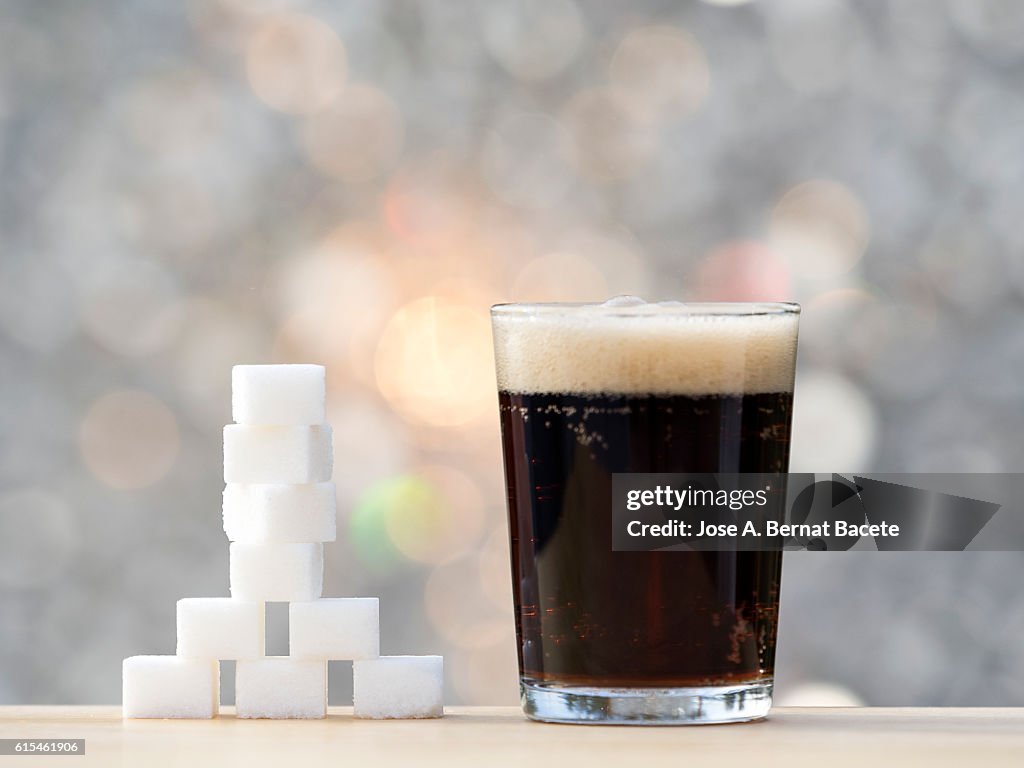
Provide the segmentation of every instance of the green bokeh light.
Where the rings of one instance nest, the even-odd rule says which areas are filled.
[[[397,531],[406,540],[420,536],[429,537],[441,523],[446,512],[444,500],[434,485],[421,476],[410,474],[386,479],[371,486],[358,500],[349,523],[351,538],[360,561],[377,572],[389,572],[407,561],[406,556],[395,546],[393,537]]]

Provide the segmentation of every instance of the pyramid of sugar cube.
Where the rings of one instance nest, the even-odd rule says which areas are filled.
[[[177,604],[177,647],[176,656],[134,656],[123,662],[123,715],[127,718],[210,718],[218,715],[220,692],[219,661],[236,661],[236,716],[243,718],[322,718],[326,716],[328,660],[353,660],[354,716],[369,718],[423,718],[443,715],[443,659],[439,656],[379,656],[379,608],[377,598],[322,598],[323,544],[336,540],[336,493],[331,479],[333,466],[332,431],[325,417],[325,370],[319,365],[239,365],[232,372],[233,423],[224,428],[224,468],[223,525],[230,543],[230,598],[184,598]],[[289,602],[289,656],[265,656],[265,602]]]

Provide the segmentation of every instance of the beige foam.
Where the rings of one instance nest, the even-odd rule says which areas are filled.
[[[792,391],[799,316],[794,306],[788,311],[777,305],[684,305],[676,303],[670,306],[652,304],[624,307],[588,305],[554,307],[542,305],[498,307],[493,315],[498,389],[514,393],[631,394],[749,394]]]

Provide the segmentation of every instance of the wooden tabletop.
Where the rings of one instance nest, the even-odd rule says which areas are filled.
[[[236,720],[228,706],[216,720],[121,720],[120,707],[0,707],[0,739],[85,738],[85,756],[0,756],[0,766],[23,763],[30,766],[214,766],[346,766],[374,768],[393,766],[518,766],[528,768],[547,766],[625,766],[629,768],[690,765],[813,766],[942,766],[947,765],[1024,766],[1024,708],[775,708],[766,722],[737,725],[678,727],[584,726],[541,724],[527,721],[516,707],[450,707],[444,719],[416,721],[365,721],[352,719],[350,708],[332,708],[326,721]]]

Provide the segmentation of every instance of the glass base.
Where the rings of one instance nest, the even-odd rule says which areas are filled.
[[[661,725],[712,724],[746,722],[765,718],[772,704],[773,680],[768,678],[751,683],[727,685],[672,688],[613,688],[573,686],[522,681],[520,686],[522,706],[525,714],[533,720],[556,723]]]

